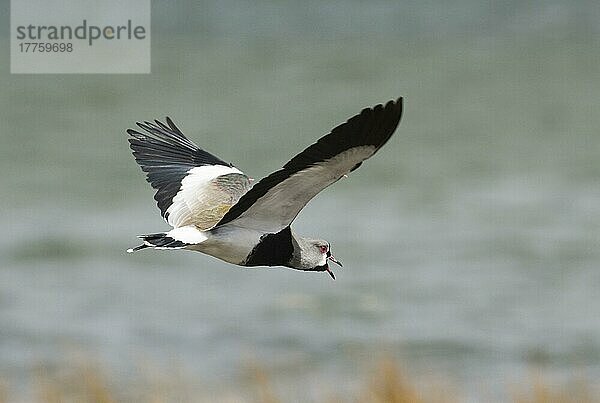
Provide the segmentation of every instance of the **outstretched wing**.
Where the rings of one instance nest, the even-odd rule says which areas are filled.
[[[289,225],[305,205],[316,195],[324,189],[358,167],[381,148],[391,136],[399,123],[402,112],[402,97],[395,101],[390,101],[384,106],[380,105],[365,109],[359,114],[333,129],[331,133],[321,138],[287,163],[279,170],[262,179],[235,204],[215,226],[227,224],[254,229],[268,233],[276,233]]]
[[[130,147],[137,162],[146,174],[148,182],[157,190],[154,197],[164,219],[174,227],[194,225],[203,231],[215,225],[250,187],[249,178],[232,165],[201,149],[184,135],[168,116],[165,123],[158,121],[153,122],[136,123],[144,133],[132,129],[128,129]]]

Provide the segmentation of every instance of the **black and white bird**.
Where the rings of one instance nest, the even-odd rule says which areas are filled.
[[[239,266],[282,266],[305,271],[327,272],[335,278],[328,261],[341,265],[332,255],[330,243],[324,240],[300,237],[291,230],[290,225],[307,203],[321,191],[356,169],[383,146],[396,130],[402,115],[402,97],[386,104],[364,109],[294,157],[281,168],[251,186],[251,179],[231,164],[203,150],[187,138],[167,116],[166,124],[159,121],[136,123],[142,131],[128,129],[130,147],[137,162],[145,173],[148,181],[156,191],[155,198],[163,218],[174,228],[167,232],[139,236],[144,244],[126,251],[130,253],[144,248],[167,249],[183,249],[201,252]]]

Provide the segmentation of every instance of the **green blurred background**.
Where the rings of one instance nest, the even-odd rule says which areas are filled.
[[[359,377],[382,355],[397,357],[416,377],[436,376],[458,385],[467,401],[504,400],[506,388],[539,367],[556,383],[577,373],[600,383],[600,3],[593,1],[411,1],[407,2],[311,1],[152,2],[152,75],[10,75],[8,31],[9,1],[3,0],[0,54],[0,217],[5,226],[0,242],[0,377],[19,391],[35,366],[61,367],[72,350],[91,355],[126,383],[142,362],[183,371],[206,390],[220,392],[239,389],[244,363],[255,360],[274,374],[289,398],[311,396],[321,388],[351,394]],[[346,264],[333,283],[328,276],[280,269],[244,270],[199,254],[148,251],[130,256],[123,251],[137,242],[134,235],[166,229],[152,199],[153,193],[130,154],[124,131],[136,121],[170,116],[193,141],[260,179],[336,125],[365,107],[404,95],[405,114],[396,135],[374,159],[311,202],[295,222],[296,232],[330,239],[335,255]]]

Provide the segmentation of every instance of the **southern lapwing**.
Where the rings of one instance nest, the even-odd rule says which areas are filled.
[[[144,248],[167,249],[184,249],[201,252],[239,266],[282,266],[305,271],[327,272],[335,278],[328,265],[329,261],[342,266],[331,253],[330,243],[324,240],[300,237],[291,230],[290,225],[307,203],[321,191],[356,169],[383,146],[392,135],[400,122],[402,111],[402,98],[365,109],[298,154],[278,170],[251,186],[251,179],[231,164],[201,149],[186,137],[169,117],[164,124],[160,121],[136,123],[143,132],[128,129],[130,147],[137,162],[145,173],[148,181],[156,191],[155,198],[163,218],[174,228],[167,232],[139,236],[144,243],[126,252],[133,252]]]

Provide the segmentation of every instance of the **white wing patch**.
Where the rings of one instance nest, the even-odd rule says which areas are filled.
[[[165,235],[179,241],[189,244],[198,244],[206,240],[207,238],[206,234],[198,229],[194,225],[190,226],[187,226],[176,228],[170,231]]]
[[[182,180],[180,190],[173,198],[172,204],[167,210],[167,222],[176,228],[192,224],[202,230],[208,229],[215,225],[229,209],[250,187],[248,179],[238,168],[219,165],[201,166],[190,169]],[[227,178],[227,180],[219,180],[220,177]]]
[[[357,147],[347,150],[331,158],[299,171],[272,188],[237,218],[231,221],[230,225],[253,229],[267,233],[276,233],[288,226],[307,203],[321,191],[338,180],[349,172],[356,164],[365,160],[374,154],[377,148],[369,145]]]

